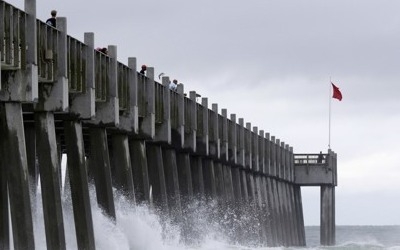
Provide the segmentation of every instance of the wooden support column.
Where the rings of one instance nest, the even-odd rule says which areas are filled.
[[[150,191],[149,177],[145,141],[143,140],[130,140],[129,144],[130,146],[130,151],[132,163],[132,166],[134,189],[136,192],[136,202],[150,202],[150,196],[149,189]]]
[[[7,158],[7,150],[8,146],[5,139],[6,137],[5,126],[2,125],[4,120],[4,113],[5,109],[1,107],[2,105],[0,103],[0,121],[2,122],[0,125],[0,138],[2,138],[0,141],[0,249],[9,250],[10,246],[9,217],[9,202],[8,198],[7,177],[7,166],[6,162]]]
[[[203,169],[204,187],[205,197],[209,200],[216,198],[216,186],[214,168],[214,161],[209,158],[204,158],[203,161]]]
[[[106,129],[98,127],[89,127],[90,135],[91,152],[90,159],[91,169],[93,172],[93,174],[96,190],[97,201],[100,207],[104,210],[106,214],[114,220],[116,220],[115,206],[114,201],[112,187],[111,170],[111,166],[110,162]]]
[[[321,220],[320,225],[320,244],[324,246],[331,246],[335,244],[335,212],[334,208],[335,204],[335,187],[331,185],[321,185],[321,212],[320,216]]]
[[[176,223],[182,219],[182,212],[180,194],[179,182],[178,175],[177,164],[176,153],[174,149],[170,148],[163,148],[162,151],[163,160],[165,175],[166,187],[167,197],[169,208],[170,214]]]
[[[278,217],[278,213],[276,207],[276,193],[274,189],[274,179],[270,177],[266,177],[267,192],[267,196],[268,208],[270,212],[269,216],[269,220],[271,227],[271,239],[272,239],[268,244],[269,247],[274,247],[278,246],[279,238],[279,227],[278,222],[279,224]]]
[[[273,193],[274,200],[273,205],[274,203],[275,217],[275,223],[277,234],[277,244],[281,246],[285,245],[284,244],[284,229],[283,225],[282,218],[281,200],[279,187],[280,187],[279,183],[276,179],[272,179],[272,183],[273,189],[274,195]]]
[[[29,193],[29,183],[26,151],[25,144],[25,139],[23,127],[22,109],[20,103],[0,103],[1,124],[4,137],[2,138],[4,147],[3,150],[3,161],[7,163],[7,177],[9,197],[10,201],[11,219],[13,233],[14,247],[17,249],[34,249],[34,243],[32,217]]]
[[[188,153],[178,153],[177,156],[178,169],[179,185],[182,198],[181,200],[186,203],[189,199],[193,197],[193,193],[192,178],[190,163],[190,157]]]
[[[286,164],[286,156],[285,143],[281,141],[278,145],[280,154],[279,160],[280,183],[279,181],[280,189],[281,204],[282,214],[283,229],[284,237],[284,245],[286,246],[290,246],[291,242],[291,227],[289,219],[289,215],[288,200],[287,191]]]
[[[300,186],[296,185],[293,189],[294,193],[295,203],[296,214],[297,226],[299,241],[299,245],[302,246],[306,246],[305,231],[303,215],[302,198],[301,194],[301,190]]]
[[[233,187],[233,191],[235,200],[238,204],[240,204],[242,200],[241,180],[241,178],[240,171],[238,167],[233,167],[231,170]]]
[[[129,200],[129,201],[134,203],[135,201],[134,187],[133,180],[131,162],[129,147],[128,142],[128,136],[125,134],[112,134],[112,148],[114,176],[114,181],[116,188],[120,190]]]
[[[239,150],[238,149],[239,139],[238,132],[239,134],[238,126],[236,122],[236,115],[232,113],[230,117],[231,123],[229,127],[229,141],[228,145],[229,149],[229,162],[233,164],[234,167],[231,168],[232,181],[233,185],[233,190],[234,198],[238,205],[239,204],[240,204],[242,200],[241,183],[240,179],[240,174],[238,162],[238,154]]]
[[[164,170],[163,158],[162,153],[161,146],[154,144],[146,144],[146,150],[148,162],[148,168],[150,184],[150,188],[152,191],[152,196],[154,201],[154,205],[159,209],[165,213],[169,212],[168,211],[168,202],[167,197],[166,184]]]
[[[68,171],[70,182],[72,203],[73,207],[77,244],[79,249],[95,250],[95,245],[93,227],[93,223],[90,202],[88,186],[87,171],[85,165],[85,156],[81,122],[72,120],[70,121],[65,121],[64,123],[66,144],[68,161]]]
[[[54,116],[52,112],[35,112],[36,135],[38,152],[38,156],[42,194],[43,211],[45,226],[47,249],[66,249],[64,226],[61,202],[59,170],[60,168],[59,163],[57,146],[55,133]]]
[[[226,199],[231,203],[233,202],[235,198],[234,194],[233,185],[231,168],[229,165],[223,164],[222,163],[223,171],[223,178],[224,182]]]
[[[292,184],[289,187],[289,195],[291,198],[290,203],[291,201],[292,211],[290,218],[291,222],[292,220],[293,234],[293,246],[302,246],[301,243],[301,236],[299,228],[299,219],[297,218],[297,214],[296,199],[294,191],[295,187],[294,186],[296,185]]]
[[[232,177],[231,168],[229,164],[229,143],[228,124],[228,120],[227,109],[222,109],[221,112],[221,117],[220,115],[221,122],[218,124],[222,127],[221,128],[220,130],[222,134],[220,135],[222,139],[221,144],[221,153],[220,158],[222,162],[223,171],[223,175],[225,190],[226,199],[230,202],[234,202],[234,195]]]
[[[203,167],[203,162],[201,157],[195,156],[191,156],[190,159],[191,170],[193,186],[193,192],[195,196],[195,197],[200,199],[204,197],[204,186]]]
[[[285,182],[281,181],[280,183],[279,181],[280,187],[280,195],[281,199],[282,213],[282,220],[284,224],[283,226],[284,238],[284,245],[286,246],[290,246],[291,244],[291,224],[289,220],[288,196],[287,193],[287,182]]]
[[[28,169],[30,180],[29,179],[31,194],[36,197],[36,190],[38,186],[39,171],[38,166],[36,162],[36,151],[37,153],[36,146],[36,138],[35,123],[31,122],[27,123],[24,123],[25,142],[26,144],[27,159]],[[31,197],[34,199],[35,201],[35,197]]]
[[[237,128],[237,164],[239,167],[240,185],[241,199],[243,203],[247,203],[248,201],[248,197],[247,182],[245,170],[245,151],[244,147],[245,143],[244,122],[244,118],[239,118]]]
[[[271,216],[272,214],[270,201],[270,197],[268,185],[268,177],[262,176],[261,179],[261,190],[262,194],[263,210],[263,217],[262,215],[263,221],[263,225],[265,230],[266,242],[268,247],[272,247],[274,240],[272,230],[272,223]]]
[[[249,197],[249,201],[253,204],[255,204],[256,195],[255,194],[255,187],[254,180],[253,176],[251,172],[252,168],[252,150],[251,123],[246,123],[245,136],[245,161],[245,165],[247,172],[246,171],[247,187]]]
[[[215,161],[214,164],[214,171],[215,177],[216,187],[217,199],[225,201],[226,199],[226,192],[224,182],[224,175],[223,166],[221,162],[219,161]]]

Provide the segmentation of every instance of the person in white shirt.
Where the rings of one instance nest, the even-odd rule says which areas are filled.
[[[178,82],[175,78],[169,85],[169,89],[173,91],[176,91],[177,90],[177,86]]]

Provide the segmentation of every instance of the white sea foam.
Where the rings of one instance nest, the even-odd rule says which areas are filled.
[[[115,203],[117,216],[116,223],[107,216],[103,212],[97,205],[94,187],[90,187],[90,193],[92,213],[96,248],[102,250],[207,250],[246,250],[287,249],[287,248],[271,248],[239,245],[228,236],[235,233],[224,230],[229,218],[221,217],[215,204],[204,205],[204,203],[197,201],[191,203],[185,212],[185,220],[190,226],[190,230],[195,241],[188,245],[183,243],[181,237],[182,229],[172,223],[170,218],[163,218],[151,209],[144,205],[132,205],[122,196],[116,194]],[[319,234],[319,227],[305,227],[308,235],[307,244],[312,247],[303,248],[288,248],[291,249],[335,249],[381,249],[400,250],[400,243],[398,237],[400,230],[400,226],[337,226],[337,245],[333,247],[322,247],[317,243],[318,238],[314,236]],[[34,234],[36,249],[46,249],[46,242],[41,195],[39,191],[36,197],[32,202]],[[71,202],[68,196],[63,198],[63,216],[67,249],[72,250],[77,249],[73,212]],[[251,218],[243,218],[252,224]],[[11,249],[13,249],[13,244],[11,239]],[[239,220],[234,223],[241,223]]]

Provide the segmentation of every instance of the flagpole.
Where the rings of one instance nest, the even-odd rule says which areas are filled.
[[[329,127],[328,132],[329,130],[328,139],[328,149],[330,149],[331,137],[331,101],[332,97],[331,99],[332,92],[331,94],[332,88],[331,83],[332,81],[330,76],[329,89],[329,125],[328,125]]]

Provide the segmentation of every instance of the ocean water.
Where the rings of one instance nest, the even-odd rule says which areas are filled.
[[[360,249],[400,249],[400,226],[337,226],[336,233],[336,246],[328,247],[319,246],[319,226],[306,226],[306,234],[307,248],[281,247],[272,248],[256,246],[251,244],[241,245],[235,244],[222,228],[224,223],[224,218],[214,218],[209,215],[211,208],[197,205],[191,214],[189,224],[194,226],[189,229],[196,232],[196,240],[194,244],[187,245],[183,244],[180,237],[182,231],[167,218],[163,218],[146,206],[137,205],[133,206],[126,201],[123,196],[116,196],[117,223],[112,223],[96,204],[95,191],[90,189],[96,248],[103,250],[254,250],[277,249]],[[33,206],[34,214],[34,228],[36,249],[46,249],[46,244],[40,192]],[[72,208],[69,198],[64,196],[63,203],[64,225],[65,229],[67,248],[72,250],[77,249]]]

